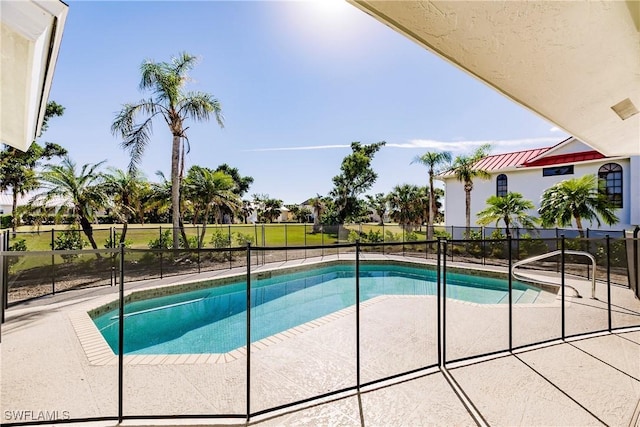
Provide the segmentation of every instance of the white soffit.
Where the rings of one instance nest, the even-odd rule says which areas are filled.
[[[58,0],[25,0],[9,1],[1,0],[0,8],[0,142],[13,146],[22,150],[26,150],[40,131],[50,90],[68,8],[66,4]]]
[[[634,114],[623,120],[612,107],[629,112],[640,110],[640,4],[637,0],[615,1],[404,1],[347,0],[352,4],[433,52],[603,153],[610,156],[640,155],[640,114]]]

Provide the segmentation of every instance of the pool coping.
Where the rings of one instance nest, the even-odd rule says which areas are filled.
[[[108,295],[87,302],[73,311],[69,312],[68,316],[90,365],[98,366],[117,365],[119,357],[113,351],[91,318],[116,308],[120,300],[112,295]],[[179,354],[157,354],[123,355],[124,365],[169,365],[214,364],[230,363],[246,356],[246,345],[225,353]],[[125,291],[124,296],[125,303],[133,301],[191,291],[214,286],[221,286],[236,282],[243,274],[231,274],[214,279],[208,278],[150,287],[146,289]],[[345,308],[254,342],[250,345],[252,352],[264,349],[356,312],[357,304]],[[282,266],[265,269],[257,269],[250,274],[259,278],[269,273],[269,277],[297,272],[316,266],[353,265],[351,260],[335,260],[325,261],[320,261],[294,266]],[[387,299],[410,298],[436,298],[436,295],[381,295],[359,303],[361,308],[370,306]],[[466,268],[451,267],[451,271],[492,277],[503,278],[508,274],[497,271]],[[409,260],[362,260],[367,263],[403,265],[415,267],[417,265],[434,269],[435,265]],[[449,302],[489,308],[501,307],[508,308],[506,304],[483,304],[453,299]],[[514,304],[513,307],[540,307],[559,306],[560,302],[555,298],[554,302]]]

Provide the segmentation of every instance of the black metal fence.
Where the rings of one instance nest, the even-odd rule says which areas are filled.
[[[483,239],[362,243],[357,242],[331,245],[241,247],[188,250],[105,249],[86,253],[68,250],[54,253],[0,252],[4,271],[21,261],[47,257],[70,256],[68,275],[92,272],[94,281],[65,289],[107,284],[118,286],[109,289],[114,299],[111,309],[117,309],[117,349],[126,349],[125,325],[134,319],[125,313],[134,281],[155,270],[153,277],[174,274],[203,272],[205,268],[236,269],[243,275],[238,288],[245,309],[237,322],[228,324],[226,331],[243,334],[244,346],[223,355],[183,355],[138,365],[145,356],[125,362],[125,352],[119,350],[116,362],[92,368],[95,384],[89,384],[90,390],[69,371],[72,362],[63,364],[57,381],[38,382],[24,402],[4,402],[4,410],[37,406],[46,398],[48,407],[64,409],[58,401],[65,394],[94,393],[95,408],[70,408],[63,416],[43,422],[172,418],[232,418],[245,419],[376,384],[408,374],[434,369],[446,370],[448,364],[581,335],[640,326],[639,303],[627,283],[620,286],[612,280],[617,263],[615,245],[637,248],[637,240],[607,237],[576,240],[576,248],[595,254],[598,274],[596,299],[576,285],[574,279],[582,273],[583,265],[568,252],[575,239],[563,237],[556,239]],[[322,298],[343,300],[346,311],[325,321],[335,327],[328,336],[309,326],[303,336],[256,339],[257,324],[254,316],[261,307],[260,297],[273,301],[259,292],[257,266],[314,256],[340,260],[347,273],[337,289],[323,291]],[[378,259],[413,260],[423,275],[435,283],[435,292],[379,300],[380,310],[365,297],[362,281],[371,274],[366,271],[367,260]],[[527,291],[515,289],[511,271],[517,260],[557,249],[561,252],[557,256],[526,265],[527,273],[557,273],[556,293],[547,291],[548,304],[527,304]],[[498,273],[507,284],[502,302],[489,312],[477,304],[456,303],[460,271],[475,275],[479,284],[493,280]],[[10,347],[13,351],[3,356],[4,390],[23,385],[34,372],[19,372],[25,361],[19,359],[22,349]],[[27,286],[27,278],[17,279],[3,280],[4,307],[11,297],[13,289]],[[56,357],[77,359],[62,342],[62,349],[51,348],[49,357],[58,368]],[[186,376],[199,392],[180,395],[178,382]],[[277,342],[284,339],[296,339],[296,345],[279,352]],[[56,262],[40,271],[45,276],[61,268]],[[374,293],[385,294],[383,278],[368,285],[381,288]],[[179,372],[169,368],[179,359],[188,364]],[[44,423],[34,419],[7,423],[10,425]],[[51,292],[63,282],[56,274]],[[292,382],[288,377],[292,371],[301,375]],[[264,389],[278,389],[277,395],[265,393]],[[8,326],[25,319],[9,319]],[[44,311],[56,312],[54,303]],[[31,349],[22,353],[35,357]],[[549,283],[540,287],[549,290]],[[176,330],[177,335],[188,331]]]

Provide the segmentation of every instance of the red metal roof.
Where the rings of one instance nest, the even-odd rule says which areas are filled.
[[[584,152],[574,153],[544,157],[537,160],[533,160],[530,162],[526,162],[522,165],[526,167],[541,166],[546,166],[558,164],[572,163],[591,160],[601,159],[607,157],[597,151],[593,150]]]
[[[539,156],[553,147],[541,148],[521,151],[487,156],[476,163],[475,168],[478,169],[482,169],[488,172],[509,168],[514,168],[523,165],[529,160]],[[439,176],[446,177],[453,175],[453,171],[446,171]]]

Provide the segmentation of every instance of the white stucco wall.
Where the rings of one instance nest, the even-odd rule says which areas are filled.
[[[474,179],[474,188],[471,194],[471,225],[476,226],[477,212],[485,208],[487,197],[496,194],[496,178],[501,172],[508,176],[508,191],[521,193],[525,199],[532,201],[536,208],[529,213],[537,217],[537,210],[540,205],[541,195],[546,189],[559,182],[567,179],[576,178],[586,174],[597,174],[599,168],[606,163],[619,163],[623,169],[623,208],[615,210],[620,222],[612,227],[602,224],[600,228],[604,229],[608,228],[615,229],[630,228],[632,224],[637,224],[640,218],[640,159],[637,155],[633,161],[635,165],[631,165],[629,159],[615,160],[606,159],[574,165],[574,175],[551,176],[545,177],[541,174],[544,167],[528,168],[492,173],[490,180]],[[445,197],[446,203],[445,220],[446,226],[465,226],[465,200],[464,185],[453,178],[448,178],[445,182]],[[582,224],[590,228],[598,228],[597,223],[591,223],[587,221]],[[632,182],[636,184],[632,190]]]

